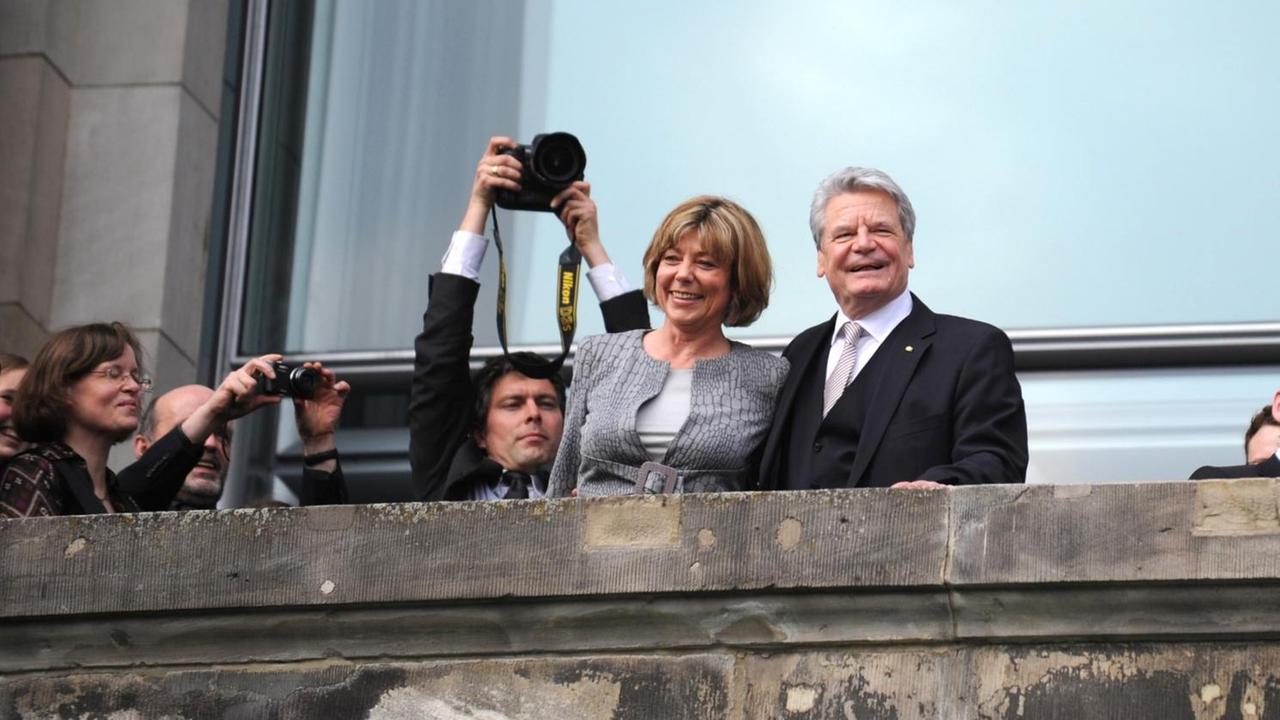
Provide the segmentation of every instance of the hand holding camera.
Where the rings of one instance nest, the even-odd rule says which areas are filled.
[[[313,397],[321,380],[320,373],[316,370],[320,363],[305,363],[301,366],[293,366],[278,360],[270,363],[273,373],[269,376],[264,373],[257,378],[258,392],[264,395],[288,396],[300,400],[307,400]]]
[[[306,362],[301,366],[291,369],[293,373],[304,372],[312,378],[310,392],[305,396],[294,394],[295,419],[299,435],[303,442],[305,454],[312,455],[334,447],[334,436],[345,400],[350,390],[350,385],[345,381],[337,381],[335,373],[318,362]]]
[[[483,156],[477,166],[470,201],[460,229],[480,235],[484,234],[486,217],[494,204],[507,209],[560,212],[552,201],[583,179],[586,162],[585,152],[576,137],[568,133],[557,132],[537,135],[527,146],[505,136],[492,137]]]
[[[610,261],[600,238],[598,222],[597,206],[590,196],[591,185],[585,181],[577,181],[552,199],[551,206],[558,214],[561,221],[564,225],[569,239],[582,255],[591,268]]]
[[[242,367],[233,371],[217,386],[212,395],[180,425],[185,436],[194,443],[202,443],[211,433],[224,427],[228,422],[265,406],[280,403],[280,395],[262,394],[259,390],[259,375],[276,379],[275,365],[284,357],[278,354],[268,354],[250,360]]]
[[[586,160],[585,152],[577,138],[570,133],[554,132],[536,135],[529,145],[514,144],[501,150],[500,154],[513,157],[520,162],[522,170],[517,189],[498,189],[496,196],[497,205],[506,209],[557,212],[551,201],[561,192],[569,188],[576,182],[584,179]]]

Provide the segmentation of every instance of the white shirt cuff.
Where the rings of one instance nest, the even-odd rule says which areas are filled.
[[[611,263],[604,263],[588,270],[588,278],[598,299],[602,303],[630,291],[632,289],[624,274]]]
[[[478,281],[488,244],[487,238],[464,230],[458,230],[453,233],[449,247],[444,256],[441,267],[441,272],[465,277]]]

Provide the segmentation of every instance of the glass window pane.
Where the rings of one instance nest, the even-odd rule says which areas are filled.
[[[773,247],[777,282],[772,305],[756,325],[734,332],[741,337],[789,336],[836,309],[825,283],[817,279],[806,216],[811,193],[822,176],[848,163],[881,167],[907,188],[919,215],[912,288],[937,310],[975,316],[1009,328],[1271,320],[1272,246],[1279,232],[1280,150],[1272,126],[1280,106],[1280,50],[1269,35],[1280,19],[1280,4],[1253,2],[1214,5],[1152,2],[1004,3],[687,2],[603,3],[572,0],[521,2],[321,1],[316,4],[297,195],[296,240],[287,222],[256,230],[253,244],[271,243],[290,275],[256,267],[257,317],[246,317],[246,346],[253,321],[274,327],[283,304],[290,351],[407,349],[419,325],[427,283],[463,210],[474,165],[489,135],[568,130],[582,137],[606,243],[615,261],[638,285],[641,251],[664,213],[690,194],[713,193],[734,197],[757,215]],[[504,214],[511,255],[511,331],[517,343],[553,343],[554,259],[564,244],[564,233],[550,214]],[[477,321],[478,344],[492,344],[492,279],[486,279]],[[582,333],[601,330],[591,292],[583,293]]]

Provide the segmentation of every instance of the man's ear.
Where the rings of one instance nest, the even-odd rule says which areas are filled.
[[[817,266],[817,277],[825,277],[824,256],[821,246],[817,250],[816,262]]]
[[[472,439],[476,446],[483,451],[487,451],[487,444],[483,433],[479,430],[473,430],[471,434]]]
[[[150,447],[150,443],[147,438],[140,434],[134,436],[133,443],[135,457],[141,458]]]

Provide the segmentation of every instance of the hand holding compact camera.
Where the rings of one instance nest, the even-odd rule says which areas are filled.
[[[320,379],[317,370],[304,366],[293,366],[279,360],[270,363],[276,377],[269,377],[264,374],[257,377],[258,393],[265,395],[283,396],[306,400],[314,397]]]

